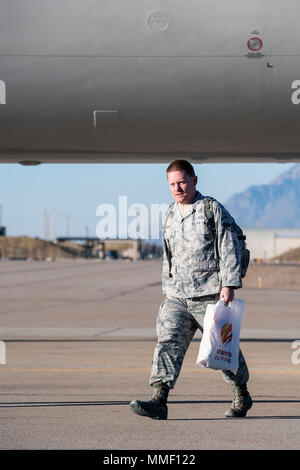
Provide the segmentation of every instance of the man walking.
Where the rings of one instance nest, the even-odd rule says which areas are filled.
[[[159,310],[157,320],[157,329],[158,341],[155,348],[150,379],[150,384],[154,389],[152,399],[148,401],[133,400],[130,404],[131,410],[137,414],[157,419],[167,419],[168,412],[167,403],[169,390],[173,388],[179,375],[185,354],[197,329],[203,330],[203,320],[207,305],[216,302],[221,298],[226,304],[234,299],[234,290],[242,287],[240,257],[238,242],[233,226],[234,220],[225,208],[214,199],[211,205],[214,219],[215,232],[207,222],[205,206],[208,200],[196,190],[197,177],[191,164],[184,160],[178,160],[171,163],[167,169],[167,177],[171,193],[175,201],[166,212],[163,223],[164,228],[163,232],[164,244],[162,286],[166,297]],[[245,417],[252,404],[252,400],[247,388],[249,376],[248,369],[241,350],[239,356],[239,367],[235,375],[230,369],[222,371],[223,378],[233,386],[233,401],[230,409],[225,412],[225,417]]]

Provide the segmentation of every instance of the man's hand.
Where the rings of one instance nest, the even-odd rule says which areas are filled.
[[[226,305],[234,299],[234,291],[232,288],[228,287],[223,287],[220,293],[220,299],[223,299],[225,304]]]

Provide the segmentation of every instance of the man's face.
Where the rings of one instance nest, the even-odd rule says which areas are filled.
[[[178,171],[172,171],[168,173],[168,181],[171,193],[175,200],[176,201],[182,204],[191,204],[196,194],[196,190],[197,178],[196,176],[190,176],[183,170]]]

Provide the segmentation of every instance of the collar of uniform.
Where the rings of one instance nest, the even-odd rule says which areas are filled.
[[[197,190],[196,195],[192,203],[192,205],[193,205],[200,200],[201,200],[205,197],[198,191]]]
[[[182,217],[180,209],[179,204],[180,203],[176,202],[173,208],[174,217],[179,220],[181,221],[185,219],[187,217],[192,214],[195,209],[195,207],[196,203],[204,198],[202,194],[198,191],[197,191],[194,199],[191,204],[188,204],[186,205],[188,209],[184,214],[184,217]]]

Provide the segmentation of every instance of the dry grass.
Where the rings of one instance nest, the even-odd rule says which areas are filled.
[[[36,238],[32,238],[24,236],[18,237],[0,237],[0,250],[2,258],[16,258],[25,259],[44,260],[48,258],[54,259],[65,258],[73,258],[79,256],[82,250],[82,248],[73,243],[54,243]]]
[[[300,290],[300,264],[291,266],[279,264],[273,265],[264,265],[266,264],[251,265],[248,270],[245,278],[243,281],[243,286],[250,288],[269,288],[283,290],[281,289],[294,290]]]

